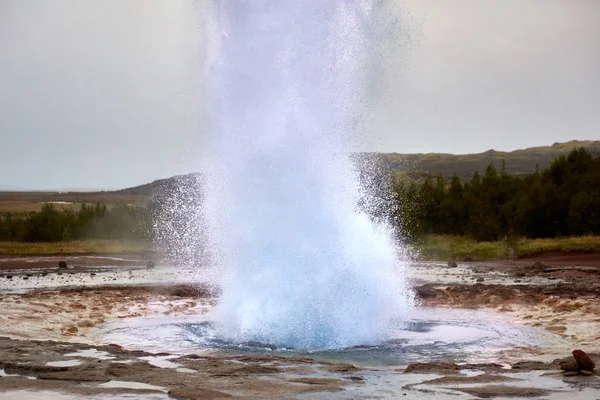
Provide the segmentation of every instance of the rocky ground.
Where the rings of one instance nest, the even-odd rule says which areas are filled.
[[[565,340],[555,345],[504,349],[494,359],[476,363],[431,363],[427,360],[404,367],[374,367],[345,364],[306,358],[197,352],[190,354],[151,353],[104,343],[97,330],[109,321],[140,317],[203,315],[214,303],[219,292],[213,287],[187,283],[190,279],[185,273],[159,268],[147,270],[144,261],[118,260],[110,266],[110,256],[75,267],[76,261],[67,258],[68,268],[59,268],[53,259],[12,259],[0,274],[0,399],[67,399],[78,398],[201,399],[230,397],[253,398],[451,398],[455,399],[529,397],[548,399],[600,399],[600,378],[590,365],[581,365],[570,355],[573,350],[582,349],[597,363],[600,358],[600,274],[591,257],[576,265],[551,258],[510,262],[441,264],[437,263],[416,263],[410,268],[419,307],[487,310],[505,315],[516,323],[552,332]],[[180,283],[170,285],[158,284],[165,281]]]

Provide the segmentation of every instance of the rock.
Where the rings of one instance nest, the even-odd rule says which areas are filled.
[[[463,261],[466,262],[473,262],[473,261],[472,257],[468,256],[466,257],[465,257]]]
[[[155,263],[152,261],[148,261],[147,266],[146,264],[147,269],[153,269],[155,267]]]
[[[529,268],[534,269],[545,270],[551,267],[551,266],[547,264],[542,261],[537,261]]]
[[[67,263],[64,261],[59,261],[58,266],[60,267],[58,268],[66,269],[67,267]]]
[[[458,264],[457,263],[453,261],[449,261],[448,264],[448,268],[457,268],[458,266]]]
[[[431,363],[416,363],[408,365],[404,371],[404,373],[414,373],[427,374],[431,373],[450,374],[455,374],[459,373],[460,368],[457,364],[453,363],[437,362]]]
[[[544,370],[548,370],[552,368],[552,365],[550,364],[538,361],[520,361],[513,364],[512,363],[511,368],[514,369],[525,371]]]
[[[573,352],[573,356],[577,362],[581,370],[587,370],[591,371],[595,368],[595,364],[591,359],[584,351],[580,350],[574,350]]]
[[[321,368],[329,372],[336,373],[348,373],[350,372],[355,373],[358,369],[358,368],[351,364],[339,363],[341,364],[336,364],[326,365]]]
[[[576,376],[579,375],[579,371],[566,371],[563,375],[563,376],[568,377]]]
[[[477,370],[489,372],[499,372],[505,370],[505,369],[504,365],[496,363],[466,363],[468,364],[463,364],[460,366],[462,370],[463,369]]]
[[[582,369],[580,372],[582,374],[586,376],[589,376],[593,375],[593,371],[587,370]]]
[[[575,359],[573,359],[568,361],[564,361],[560,363],[560,369],[564,371],[579,371],[580,367]]]
[[[14,374],[26,376],[37,376],[38,374],[56,372],[60,372],[69,371],[69,367],[59,367],[36,364],[24,363],[4,363],[4,369],[5,373],[10,374]]]
[[[482,277],[478,277],[480,278],[476,278],[478,279],[475,281],[480,283],[485,281],[486,280]]]
[[[231,395],[221,392],[212,390],[197,388],[188,388],[184,389],[173,389],[168,392],[169,397],[178,400],[197,400],[225,398],[232,397]]]
[[[66,336],[73,336],[77,334],[79,330],[78,329],[76,326],[67,326],[69,327],[64,327],[62,330],[62,334]]]
[[[423,286],[418,286],[414,288],[415,293],[419,298],[423,299],[428,298],[432,298],[436,297],[438,293],[436,289],[428,285],[421,285]]]
[[[106,368],[105,373],[106,376],[120,378],[125,381],[129,380],[133,377],[146,374],[160,370],[160,368],[152,365],[146,362],[134,362],[127,364],[122,364],[112,363]]]

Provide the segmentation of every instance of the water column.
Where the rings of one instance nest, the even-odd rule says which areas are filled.
[[[368,34],[374,3],[368,0],[289,1],[275,0],[214,0],[209,30],[210,54],[206,79],[210,136],[203,159],[203,171],[206,177],[204,213],[209,223],[211,249],[219,268],[223,294],[215,311],[219,335],[226,340],[259,342],[304,349],[337,348],[378,343],[385,339],[391,324],[402,319],[411,306],[403,272],[404,265],[397,260],[396,249],[385,226],[376,225],[357,206],[358,199],[363,195],[350,154],[355,149],[356,127],[361,112]]]

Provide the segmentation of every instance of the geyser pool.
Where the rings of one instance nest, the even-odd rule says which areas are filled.
[[[209,226],[212,257],[221,277],[222,295],[213,316],[218,337],[235,342],[256,342],[303,349],[330,349],[383,343],[394,328],[406,318],[411,306],[411,297],[404,278],[404,265],[398,261],[398,247],[393,243],[387,227],[373,223],[365,211],[358,208],[359,199],[368,199],[369,195],[358,182],[356,167],[351,160],[363,97],[370,30],[375,22],[372,18],[376,2],[367,0],[249,1],[213,1],[209,26],[209,60],[205,79],[209,135],[202,165],[205,181],[203,214]]]
[[[285,356],[309,356],[315,359],[349,362],[361,366],[399,366],[421,361],[488,362],[501,360],[503,352],[526,347],[545,348],[564,345],[564,339],[543,330],[514,324],[510,317],[500,313],[460,309],[420,309],[408,319],[402,328],[390,330],[387,340],[372,346],[354,346],[350,348],[307,351],[303,349],[291,348],[252,341],[242,342],[222,340],[209,313],[204,316],[134,318],[123,320],[113,320],[105,324],[97,333],[104,341],[118,344],[130,349],[154,352],[188,353],[201,351],[237,354],[267,354]]]

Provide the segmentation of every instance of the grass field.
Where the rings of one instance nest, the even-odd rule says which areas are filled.
[[[32,255],[73,254],[106,253],[118,253],[122,254],[133,253],[141,253],[145,248],[144,243],[135,241],[107,240],[82,240],[76,241],[44,243],[6,242],[0,242],[0,255]]]
[[[476,261],[489,260],[504,260],[510,258],[507,244],[503,241],[493,242],[477,242],[471,239],[457,236],[437,235],[428,235],[423,242],[414,249],[417,254],[417,258],[423,260],[464,260],[467,256]],[[76,241],[45,243],[6,242],[0,242],[0,255],[41,255],[62,254],[109,253],[139,253],[148,248],[143,242],[114,240],[81,240]],[[515,243],[516,251],[515,257],[522,257],[547,252],[600,252],[600,236],[584,236],[552,239],[518,239]]]
[[[484,260],[507,259],[512,258],[508,248],[513,247],[516,251],[514,257],[523,257],[546,252],[600,252],[600,236],[590,236],[547,239],[529,239],[523,238],[516,240],[510,247],[505,241],[489,242],[479,242],[465,237],[441,235],[428,235],[424,241],[415,248],[419,258],[425,260],[462,260],[469,256],[474,260]]]

